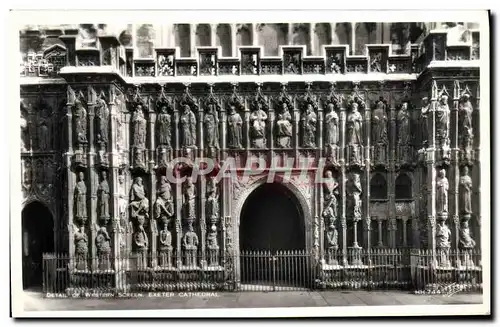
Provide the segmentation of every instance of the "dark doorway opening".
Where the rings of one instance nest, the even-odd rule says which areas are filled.
[[[23,277],[23,288],[41,288],[42,284],[42,278],[43,266],[42,259],[43,253],[54,252],[54,237],[53,228],[54,226],[52,214],[46,206],[39,202],[32,202],[25,207],[22,212],[22,231]]]
[[[260,186],[251,193],[244,204],[241,213],[239,230],[240,236],[240,271],[242,284],[254,284],[271,285],[273,290],[277,286],[306,286],[308,279],[308,267],[309,257],[305,250],[305,231],[303,213],[297,198],[288,188],[279,183],[267,183]]]

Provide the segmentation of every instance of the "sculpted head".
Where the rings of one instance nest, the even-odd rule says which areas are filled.
[[[184,113],[185,112],[189,112],[190,110],[190,106],[186,104],[183,106]]]
[[[327,108],[329,112],[330,112],[334,110],[334,106],[333,103],[329,102],[331,103],[328,103]]]
[[[426,106],[428,103],[428,97],[424,97],[423,96],[422,101],[423,106]]]
[[[463,93],[462,99],[463,97],[463,101],[469,101],[470,99],[470,98],[469,94],[465,93],[464,95]]]
[[[286,102],[283,102],[282,105],[283,112],[287,111],[288,110],[288,106]]]
[[[407,110],[408,108],[408,102],[404,101],[406,102],[403,102],[401,106],[401,110]]]
[[[445,169],[441,169],[440,171],[439,169],[439,176],[440,178],[444,178],[446,173]]]
[[[353,102],[352,105],[352,110],[354,113],[358,111],[358,104],[357,102]]]
[[[80,181],[83,181],[84,179],[84,173],[83,172],[79,172],[78,176],[79,176]]]
[[[234,105],[232,105],[234,104],[230,105],[230,111],[229,109],[230,113],[231,114],[235,113],[236,110]]]
[[[139,185],[142,185],[142,178],[140,177],[136,177],[135,179],[135,183]]]
[[[102,175],[103,180],[106,180],[107,176],[107,172],[105,170],[104,172],[103,170]]]
[[[464,166],[462,171],[463,175],[468,175],[469,171],[469,170],[468,166]]]
[[[332,178],[333,175],[331,170],[327,170],[325,173],[325,177],[328,178]]]
[[[443,104],[447,104],[448,102],[448,96],[446,95],[442,95],[440,99],[441,103]]]
[[[311,103],[308,103],[307,106],[307,111],[310,112],[313,110],[313,107]]]

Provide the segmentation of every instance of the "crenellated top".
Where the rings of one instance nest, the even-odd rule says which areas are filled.
[[[98,36],[95,43],[84,47],[76,45],[78,35],[69,33],[54,38],[53,45],[40,53],[30,52],[22,55],[21,75],[27,77],[62,77],[92,73],[117,75],[128,84],[146,83],[205,82],[225,80],[239,82],[265,80],[267,76],[273,76],[273,80],[305,81],[314,76],[314,81],[331,80],[333,74],[335,80],[350,80],[354,74],[359,75],[359,79],[375,80],[380,79],[414,79],[429,66],[438,65],[445,61],[467,61],[478,66],[479,52],[479,30],[467,30],[462,33],[449,29],[432,31],[418,44],[412,44],[410,53],[406,55],[394,55],[392,49],[392,44],[367,44],[363,55],[353,55],[349,45],[321,45],[321,56],[313,56],[307,55],[306,45],[280,45],[278,56],[265,56],[263,46],[239,46],[236,51],[237,57],[223,57],[221,46],[213,47],[200,46],[195,48],[195,57],[181,57],[179,47],[165,48],[154,48],[153,58],[139,58],[133,47],[124,47],[116,36]]]

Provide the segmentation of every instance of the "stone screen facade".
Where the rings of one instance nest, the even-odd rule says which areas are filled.
[[[237,282],[240,274],[239,262],[232,260],[240,252],[244,205],[252,193],[267,182],[282,184],[299,210],[302,242],[296,247],[311,253],[311,267],[316,271],[340,264],[348,264],[351,259],[332,255],[349,249],[394,248],[423,248],[441,251],[440,264],[446,264],[448,250],[477,248],[480,243],[479,144],[479,33],[475,23],[331,23],[305,24],[178,24],[174,26],[143,24],[126,26],[94,25],[28,27],[21,31],[21,144],[23,207],[23,244],[27,258],[36,246],[41,251],[69,254],[74,271],[117,269],[121,259],[134,255],[137,263],[146,267],[171,267],[194,266],[204,269],[220,269]],[[42,211],[27,210],[39,203],[48,219],[34,223],[33,216]],[[45,239],[32,243],[43,232]]]

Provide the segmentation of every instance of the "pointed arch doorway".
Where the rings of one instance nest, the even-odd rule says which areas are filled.
[[[50,211],[45,205],[40,202],[35,201],[30,203],[25,206],[22,212],[22,241],[23,269],[22,273],[23,277],[23,289],[32,288],[41,288],[42,284],[42,273],[43,266],[42,259],[43,253],[54,252],[54,235],[53,230],[54,226],[53,217]]]
[[[278,290],[288,287],[306,287],[309,282],[309,257],[306,251],[306,236],[303,210],[295,194],[282,183],[264,183],[251,192],[245,201],[241,210],[239,230],[240,266],[240,276],[242,286],[251,286],[251,290]]]

